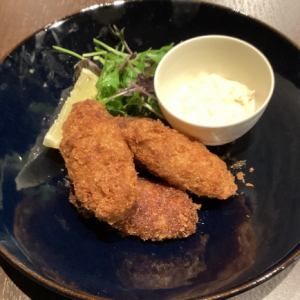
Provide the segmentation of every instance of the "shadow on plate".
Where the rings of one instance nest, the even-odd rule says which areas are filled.
[[[51,184],[45,184],[37,188],[24,190],[20,201],[15,209],[13,232],[18,246],[24,255],[36,270],[55,282],[75,290],[80,289],[88,293],[105,297],[128,299],[183,299],[201,295],[206,295],[213,291],[220,290],[233,283],[253,265],[256,255],[256,239],[249,215],[249,210],[244,202],[244,198],[240,196],[225,203],[221,206],[216,203],[204,208],[200,213],[200,220],[196,234],[187,239],[162,242],[143,242],[136,238],[122,237],[119,233],[108,226],[93,219],[83,219],[67,201],[68,187],[62,186],[54,188]],[[20,287],[27,293],[22,284],[20,279]],[[18,257],[21,261],[25,258]]]

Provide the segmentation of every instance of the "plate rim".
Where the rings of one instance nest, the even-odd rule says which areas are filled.
[[[4,245],[0,244],[0,256],[15,269],[22,274],[33,281],[42,286],[63,296],[72,297],[76,297],[77,299],[88,300],[112,300],[113,298],[98,296],[82,291],[78,289],[70,288],[58,283],[51,279],[41,275],[31,269],[21,262],[6,249]],[[191,300],[195,299],[210,300],[222,299],[240,294],[257,286],[270,279],[300,259],[300,244],[298,243],[287,255],[271,267],[266,270],[266,271],[242,284],[234,286],[228,290],[209,294],[200,298],[188,298]]]
[[[97,296],[81,290],[67,287],[58,283],[51,279],[41,275],[37,272],[32,270],[23,263],[18,260],[14,255],[10,253],[2,243],[6,241],[5,239],[0,239],[0,257],[16,270],[29,279],[41,286],[60,295],[70,297],[74,297],[87,300],[93,299],[98,300],[111,300],[112,298]],[[231,288],[222,292],[215,292],[197,299],[207,300],[222,299],[240,294],[257,286],[267,281],[300,259],[300,241],[288,253],[272,266],[257,276]],[[64,16],[64,17],[53,21],[28,34],[4,54],[0,61],[0,66],[23,44],[28,40],[41,31],[46,31],[57,24],[57,23],[66,21],[69,19],[89,11],[94,11],[109,6],[116,5],[125,5],[132,2],[143,2],[147,0],[128,0],[124,1],[116,0],[106,0],[106,1],[87,6]],[[192,0],[188,3],[198,3],[199,5],[203,4],[231,12],[235,14],[239,14],[263,26],[272,31],[285,40],[300,52],[300,44],[298,44],[285,34],[278,29],[257,18],[218,3],[212,3],[207,0]],[[178,2],[186,2],[189,0],[178,0]],[[188,298],[192,300],[197,298]],[[150,0],[154,2],[156,0]]]
[[[105,2],[98,3],[85,7],[66,15],[60,19],[56,19],[45,25],[40,27],[32,32],[29,33],[4,54],[2,58],[0,58],[0,65],[4,63],[7,58],[20,46],[33,36],[41,31],[50,29],[57,23],[65,21],[72,17],[78,15],[87,11],[93,11],[103,7],[115,5],[115,3],[118,3],[123,0],[105,0]],[[256,17],[248,15],[240,11],[237,11],[232,8],[222,5],[223,4],[209,2],[209,0],[176,0],[179,2],[185,2],[189,1],[190,3],[195,2],[193,3],[203,4],[229,11],[235,14],[239,14],[258,23],[263,26],[274,32],[278,35],[283,39],[284,39],[295,48],[300,52],[300,45],[291,38],[281,31],[273,26],[261,20]],[[126,0],[117,5],[125,5],[131,2],[140,2],[151,1],[155,2],[157,0]]]

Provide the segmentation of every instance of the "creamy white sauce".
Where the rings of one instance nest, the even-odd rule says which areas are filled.
[[[175,115],[185,120],[203,125],[212,126],[224,125],[242,120],[252,114],[255,110],[255,104],[254,91],[249,89],[248,87],[238,82],[226,79],[216,74],[202,74],[188,81],[188,83],[178,85],[178,88],[173,91],[173,97],[169,98],[167,105]]]

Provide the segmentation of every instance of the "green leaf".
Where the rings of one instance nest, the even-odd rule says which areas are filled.
[[[113,115],[127,115],[123,108],[124,108],[124,103],[123,105],[122,98],[120,97],[118,98],[116,98],[106,103],[106,107],[109,112]]]
[[[157,65],[165,54],[173,47],[173,44],[168,45],[164,46],[159,49],[150,49],[146,51],[146,59],[150,59],[151,60]]]
[[[119,39],[119,43],[114,48],[95,38],[93,40],[95,47],[95,51],[81,55],[75,52],[55,45],[53,48],[63,53],[74,56],[82,60],[85,57],[89,57],[103,65],[101,73],[96,84],[98,92],[97,99],[103,103],[111,114],[116,115],[129,115],[164,118],[163,117],[153,91],[153,79],[156,67],[164,55],[172,48],[173,44],[164,46],[159,49],[149,49],[139,53],[134,53],[129,47],[125,39],[124,29],[120,30],[115,26],[110,27],[114,36]]]
[[[121,74],[121,84],[122,88],[124,88],[128,87],[137,80],[138,74],[139,72],[133,67],[129,65],[128,66],[124,68]]]
[[[116,66],[115,62],[111,61],[106,61],[104,67],[100,76],[97,82],[96,86],[99,92],[100,96],[101,97],[105,98],[110,96],[117,92],[120,86],[120,82],[119,73],[116,67]]]

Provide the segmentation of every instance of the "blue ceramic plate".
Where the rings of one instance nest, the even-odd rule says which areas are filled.
[[[118,299],[195,299],[208,297],[217,298],[236,294],[256,285],[283,269],[299,256],[300,218],[300,138],[300,51],[280,34],[259,22],[221,7],[192,1],[131,1],[124,4],[102,6],[84,11],[55,24],[35,34],[15,49],[6,59],[0,68],[0,161],[1,166],[0,223],[0,252],[7,261],[32,280],[57,293],[77,298]],[[194,200],[203,203],[197,233],[186,239],[157,243],[143,242],[134,238],[124,238],[104,224],[93,220],[88,221],[82,218],[68,202],[69,187],[66,183],[64,165],[58,152],[35,147],[49,126],[63,90],[72,85],[73,67],[75,60],[53,51],[50,46],[57,44],[81,52],[92,51],[92,37],[98,37],[109,43],[113,42],[110,37],[108,29],[109,24],[125,27],[127,40],[133,49],[140,50],[183,40],[203,34],[226,34],[246,40],[261,50],[269,59],[276,73],[275,91],[266,113],[251,132],[232,144],[211,149],[227,159],[229,165],[238,160],[247,160],[241,170],[246,174],[246,181],[252,183],[254,188],[240,183],[239,195],[226,202],[202,199]],[[17,191],[15,179],[19,175],[19,185],[24,188]]]

